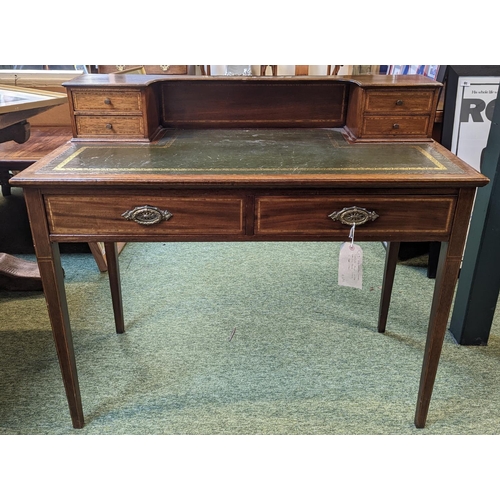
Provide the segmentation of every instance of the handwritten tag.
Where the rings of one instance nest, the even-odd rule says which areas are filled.
[[[341,245],[339,257],[338,280],[338,285],[352,287],[360,289],[362,288],[362,272],[363,252],[360,246],[356,244],[346,242]]]

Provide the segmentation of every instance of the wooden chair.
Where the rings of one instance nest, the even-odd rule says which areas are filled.
[[[260,76],[265,76],[267,68],[270,67],[272,72],[272,76],[277,76],[277,65],[261,65],[260,68]]]
[[[307,65],[296,65],[295,68],[295,75],[308,75],[309,73],[309,66]],[[337,65],[333,66],[331,65],[327,65],[327,69],[326,74],[329,75],[337,75],[342,65]]]
[[[339,71],[342,66],[343,65],[338,65],[330,66],[332,65],[327,65],[327,75],[338,75]],[[333,67],[333,71],[332,69]]]
[[[134,66],[136,67],[127,68],[113,72],[115,74],[146,74],[146,70],[144,66]]]
[[[260,65],[260,76],[265,76],[267,71],[268,66],[271,70],[272,76],[277,76],[278,72],[278,65]],[[308,75],[309,73],[309,65],[295,65],[295,76]],[[327,65],[327,75],[337,75],[342,65]],[[200,71],[203,76],[211,76],[211,65],[199,65]]]
[[[295,65],[295,76],[304,76],[309,75],[309,65]],[[342,66],[338,65],[333,66],[331,65],[327,65],[327,75],[337,75],[339,71]],[[260,71],[261,77],[265,75],[269,65],[260,65]],[[272,76],[277,76],[277,65],[270,66],[272,72]]]
[[[97,65],[97,73],[101,74],[125,73],[131,73],[153,75],[162,75],[167,74],[176,75],[187,74],[188,69],[188,65],[147,65]]]

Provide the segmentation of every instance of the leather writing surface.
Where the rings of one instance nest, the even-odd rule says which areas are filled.
[[[161,140],[152,144],[124,144],[88,143],[72,145],[57,158],[41,169],[40,173],[56,172],[60,174],[73,172],[86,173],[97,172],[123,174],[130,173],[174,175],[178,174],[219,175],[301,174],[344,174],[365,175],[369,173],[392,174],[412,174],[461,173],[460,168],[437,151],[432,144],[423,143],[407,144],[348,144],[336,129],[206,129],[200,130],[168,130]]]

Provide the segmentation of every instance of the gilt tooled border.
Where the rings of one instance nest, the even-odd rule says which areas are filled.
[[[82,167],[71,167],[65,168],[67,164],[80,155],[84,151],[88,149],[102,149],[109,148],[109,144],[104,143],[101,145],[83,146],[79,148],[73,153],[52,169],[55,171],[78,171],[82,170]],[[124,144],[119,147],[131,149],[136,149],[145,147],[150,148],[166,149],[172,146],[172,145],[177,139],[178,134],[177,132],[163,144],[152,146],[148,144]],[[96,167],[91,168],[85,167],[84,170],[89,171],[111,171],[115,169],[112,169]],[[131,171],[143,171],[145,167],[133,167],[122,170]]]
[[[389,166],[371,166],[333,167],[332,172],[345,171],[343,172],[369,171],[373,172],[382,171],[446,171],[447,169],[440,161],[420,146],[416,145],[409,146],[417,151],[435,165],[435,169],[428,166],[391,167]],[[96,171],[103,172],[112,172],[118,170],[105,167],[70,167],[67,165],[84,151],[88,149],[103,149],[110,146],[105,144],[101,145],[83,146],[63,160],[58,165],[54,167],[53,171],[83,171],[92,172]],[[171,172],[193,172],[192,167],[161,167],[149,168],[142,165],[141,166],[120,168],[120,172],[138,172],[151,171],[158,172],[162,171]],[[166,149],[172,146],[176,141],[178,134],[175,135],[167,140],[165,144],[157,145],[146,145],[124,144],[119,147],[125,147],[130,149],[145,148]],[[257,173],[267,172],[292,172],[297,170],[297,167],[285,167],[258,167]],[[210,168],[210,172],[241,172],[241,167],[222,167],[220,168]],[[353,147],[350,145],[342,146],[330,133],[326,134],[334,148]],[[324,172],[326,167],[308,167],[306,172]]]

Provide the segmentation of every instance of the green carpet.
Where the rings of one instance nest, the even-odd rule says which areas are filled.
[[[107,275],[99,273],[91,254],[62,254],[86,426],[81,431],[72,428],[42,293],[0,291],[0,434],[62,434],[263,435],[341,435],[496,434],[500,433],[498,376],[500,365],[500,324],[495,320],[488,347],[459,346],[447,333],[426,427],[418,431],[413,423],[429,310],[434,281],[427,278],[425,267],[398,264],[386,334],[377,333],[376,328],[385,250],[380,243],[360,243],[364,251],[364,281],[362,290],[337,286],[338,243],[128,243],[120,257],[125,314],[126,334],[115,334]]]

